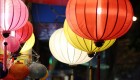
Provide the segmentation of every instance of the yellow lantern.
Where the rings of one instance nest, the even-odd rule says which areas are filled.
[[[94,52],[99,52],[105,50],[111,46],[112,44],[113,46],[113,42],[114,43],[116,39],[108,40],[106,40],[102,46],[103,47],[96,47],[94,43],[94,41],[87,39],[81,37],[74,33],[70,28],[66,20],[65,19],[64,26],[64,32],[67,39],[74,47],[84,51],[88,52],[88,54],[90,54]]]
[[[35,37],[33,33],[32,33],[31,37],[26,41],[24,45],[20,51],[20,53],[26,52],[27,51],[32,48],[35,43]]]

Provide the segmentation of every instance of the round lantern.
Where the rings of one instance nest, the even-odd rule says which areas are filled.
[[[18,41],[19,40],[20,43],[23,43],[27,41],[31,36],[33,32],[33,28],[31,23],[28,21],[23,27],[17,30],[13,31],[12,30],[10,35],[15,37]]]
[[[35,37],[33,33],[32,33],[31,37],[27,40],[20,51],[20,53],[26,52],[27,51],[32,48],[35,43]]]
[[[92,59],[93,58],[89,58],[86,52],[80,50],[75,48],[69,43],[68,42],[65,37],[64,33],[63,28],[56,30],[51,36],[49,42],[49,44],[50,50],[52,54],[58,61],[71,65],[73,65],[85,63]]]
[[[97,42],[104,42],[104,40],[113,39],[115,39],[122,36],[123,35],[130,29],[132,22],[133,12],[132,7],[129,0],[69,0],[68,5],[67,3],[66,14],[66,18],[71,29],[77,34],[82,37],[93,40]]]
[[[24,64],[20,62],[17,62],[11,66],[9,70],[9,74],[15,77],[16,80],[24,80],[24,78],[25,78],[29,75],[29,71],[28,67]]]
[[[2,45],[3,49],[4,47],[4,42],[7,42],[7,50],[11,52],[15,52],[19,49],[20,45],[19,41],[15,38],[11,36],[9,36],[9,37],[4,39]]]
[[[0,28],[1,28],[0,30],[4,31],[4,34],[6,30],[7,31],[16,30],[24,26],[28,19],[28,10],[26,6],[23,2],[22,0],[13,0],[15,1],[11,0],[0,0],[0,6],[1,4],[0,9],[0,17],[1,15],[0,20]]]
[[[3,63],[0,62],[0,79],[6,77],[8,73],[8,69],[5,70],[7,71],[3,71]]]
[[[29,67],[30,72],[29,76],[32,78],[37,79],[44,77],[46,74],[47,68],[43,65],[39,63],[33,62]]]
[[[115,39],[109,40],[105,40],[104,44],[100,47],[95,46],[94,41],[92,40],[86,39],[79,36],[72,31],[69,26],[66,20],[65,19],[64,26],[64,32],[67,39],[73,46],[81,50],[85,51],[89,53],[102,51],[108,48],[112,45],[113,45],[113,44],[115,41]]]

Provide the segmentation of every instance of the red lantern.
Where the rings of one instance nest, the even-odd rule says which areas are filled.
[[[28,19],[28,10],[26,6],[23,2],[24,1],[18,0],[0,0],[0,6],[1,4],[0,9],[0,27],[2,31],[7,31],[16,30],[22,27],[23,26],[24,26]]]
[[[15,77],[16,80],[23,80],[28,76],[29,72],[29,71],[28,67],[24,64],[20,62],[18,62],[14,64],[10,67],[9,72],[9,74]]]
[[[18,40],[19,40],[20,43],[23,43],[27,41],[31,36],[33,32],[33,28],[31,23],[28,21],[23,27],[15,31],[11,31],[11,34],[9,35],[13,36]]]
[[[66,18],[68,22],[68,23],[73,31],[77,34],[82,37],[96,41],[101,41],[109,39],[114,39],[120,37],[126,33],[130,28],[132,23],[133,12],[132,7],[129,0],[69,0],[68,5],[67,3],[66,14]]]

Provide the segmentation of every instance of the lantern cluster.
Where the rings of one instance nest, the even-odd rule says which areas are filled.
[[[112,0],[114,1],[108,0],[69,0],[67,5],[66,8],[66,19],[64,22],[64,24],[63,29],[56,30],[52,35],[50,38],[49,44],[52,55],[59,61],[64,63],[72,65],[79,64],[89,61],[89,59],[85,61],[84,60],[86,57],[83,59],[82,58],[83,57],[87,55],[90,57],[93,57],[94,52],[100,52],[105,50],[111,46],[112,46],[116,39],[124,35],[130,28],[132,24],[133,10],[129,0]],[[80,58],[82,59],[81,61]]]
[[[7,71],[8,62],[7,64],[7,62],[10,57],[11,60],[11,57],[16,57],[18,56],[14,56],[12,55],[16,55],[20,53],[20,52],[24,52],[32,48],[34,44],[35,40],[33,32],[33,27],[32,25],[28,20],[29,15],[27,6],[26,6],[22,0],[0,0],[0,6],[1,4],[0,9],[0,42],[1,54],[3,54],[3,56],[1,60],[1,63],[3,60],[3,71]],[[10,55],[7,53],[11,53]],[[33,43],[30,43],[31,42]],[[29,45],[30,44],[32,45]]]

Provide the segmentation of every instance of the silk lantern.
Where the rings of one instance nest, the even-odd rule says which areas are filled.
[[[3,42],[2,47],[3,45],[3,49],[4,47],[3,43],[4,45],[4,42],[7,42],[7,50],[11,52],[15,52],[19,49],[20,45],[19,41],[15,38],[13,36],[9,36],[9,37],[4,39]]]
[[[75,47],[81,50],[88,52],[88,54],[90,54],[94,52],[97,52],[105,50],[111,46],[111,44],[112,46],[115,41],[115,39],[109,40],[105,40],[104,44],[102,45],[104,46],[99,47],[95,46],[94,41],[92,40],[86,39],[81,37],[76,34],[71,30],[69,24],[68,26],[67,20],[65,20],[64,25],[64,32],[67,40]]]
[[[15,77],[16,80],[24,80],[24,78],[25,78],[29,75],[29,71],[28,67],[24,64],[20,62],[17,62],[11,66],[9,70],[9,74]]]
[[[133,10],[129,0],[69,0],[68,5],[67,3],[66,14],[66,18],[70,27],[74,33],[75,32],[78,35],[85,38],[93,40],[98,44],[99,42],[100,44],[104,42],[104,40],[113,39],[119,38],[120,37],[126,33],[130,28],[132,24]]]
[[[88,57],[87,53],[78,49],[74,48],[66,39],[64,33],[63,28],[61,28],[57,30],[51,35],[49,42],[49,47],[52,54],[57,60],[63,63],[65,63],[71,65],[75,65],[85,63],[92,59],[93,58]]]
[[[11,36],[9,36],[9,37],[4,39],[1,45],[4,50],[4,54],[3,63],[4,67],[3,67],[5,72],[6,68],[7,62],[7,51],[13,52],[12,53],[17,51],[19,49],[20,45],[19,41],[17,40],[15,40],[17,39]]]
[[[32,48],[35,43],[35,37],[33,32],[31,36],[31,37],[27,40],[21,49],[20,52],[21,53],[25,52]]]
[[[1,4],[0,9],[0,26],[1,30],[5,32],[5,30],[7,34],[7,31],[16,30],[24,26],[28,19],[28,10],[26,6],[23,2],[22,0],[0,0],[0,6]]]
[[[19,40],[20,43],[23,43],[27,41],[31,36],[33,32],[33,28],[32,24],[28,21],[23,27],[17,30],[13,31],[12,30],[10,35],[13,36],[18,40]]]
[[[41,78],[45,76],[47,72],[46,73],[47,69],[44,65],[43,65],[39,63],[33,62],[29,67],[30,72],[29,76],[32,78],[37,79]]]

